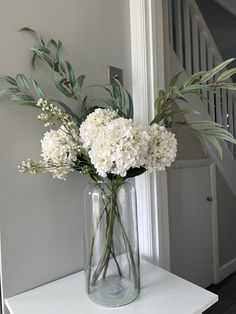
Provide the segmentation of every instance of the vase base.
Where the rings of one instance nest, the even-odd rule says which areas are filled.
[[[139,289],[135,289],[132,281],[128,279],[117,277],[107,277],[109,278],[99,280],[94,288],[95,291],[90,293],[88,296],[94,302],[102,306],[107,307],[118,307],[127,304],[131,302],[137,298],[139,294]]]

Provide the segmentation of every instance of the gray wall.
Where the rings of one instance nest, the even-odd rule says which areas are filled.
[[[236,247],[235,243],[236,235],[236,230],[235,226],[236,220],[236,198],[225,181],[224,177],[217,170],[217,191],[218,199],[217,197],[218,207],[218,215],[219,237],[219,242],[220,262],[220,266],[222,266],[236,258]]]
[[[48,175],[38,176],[22,175],[18,173],[17,166],[21,160],[30,157],[38,160],[40,152],[40,140],[44,131],[42,124],[36,119],[36,111],[30,108],[16,106],[6,99],[0,98],[0,213],[2,252],[2,271],[4,296],[8,297],[81,269],[83,265],[82,244],[83,218],[83,190],[86,180],[79,173],[73,173],[65,183],[55,179]],[[33,78],[38,79],[51,97],[58,95],[52,88],[49,78],[51,74],[44,66],[40,66],[36,72],[29,66],[31,54],[28,49],[34,42],[33,36],[16,32],[24,26],[28,26],[41,32],[43,35],[61,39],[66,47],[66,53],[73,66],[88,76],[87,84],[102,83],[107,82],[107,65],[114,65],[124,69],[124,83],[130,90],[131,82],[131,68],[129,18],[129,2],[125,0],[67,0],[43,0],[39,1],[23,0],[17,1],[2,0],[0,14],[0,36],[1,40],[0,59],[0,74],[14,74],[23,72]]]

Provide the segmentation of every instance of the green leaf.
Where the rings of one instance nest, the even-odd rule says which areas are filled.
[[[222,128],[224,127],[220,124],[213,121],[203,120],[196,120],[190,123],[192,124],[189,125],[198,125],[209,126],[207,125],[211,126],[214,125],[212,126],[217,126],[221,128]]]
[[[126,91],[128,98],[128,105],[127,118],[129,119],[133,119],[134,112],[133,103],[132,97],[128,91],[127,89]]]
[[[146,173],[146,169],[142,167],[138,168],[131,168],[127,171],[126,178],[130,178],[135,177],[144,173],[145,171]]]
[[[55,67],[53,62],[50,56],[47,54],[34,48],[33,46],[31,49],[35,54],[37,54],[38,57],[47,63],[48,63],[48,64],[53,70],[54,68]]]
[[[209,85],[203,84],[195,84],[187,86],[182,90],[185,94],[185,92],[199,92],[201,90],[211,90],[211,86],[210,88]]]
[[[172,111],[171,114],[174,120],[176,120],[180,118],[181,117],[185,116],[187,114],[196,114],[200,115],[200,113],[196,111],[188,109],[177,109],[176,111]]]
[[[18,94],[14,95],[10,98],[14,101],[30,101],[35,102],[35,99],[32,97],[28,95]]]
[[[20,32],[24,31],[31,32],[36,34],[38,33],[34,30],[28,27],[24,27],[19,30],[17,31]]]
[[[217,151],[221,159],[222,159],[223,155],[222,148],[217,139],[213,136],[208,136],[207,139],[213,144]]]
[[[114,79],[115,81],[114,88],[116,91],[116,97],[115,97],[117,100],[121,109],[123,109],[125,107],[126,103],[125,97],[124,90],[120,82],[115,77]]]
[[[9,76],[5,75],[0,75],[0,80],[6,81],[7,82],[12,85],[17,86],[17,84],[16,80]]]
[[[232,69],[226,71],[219,75],[218,80],[217,78],[217,82],[226,80],[232,76],[232,75],[236,74],[236,68],[232,68]]]
[[[31,61],[32,66],[35,70],[35,65],[37,57],[38,57],[37,54],[34,53]]]
[[[85,78],[85,75],[80,75],[77,79],[75,83],[74,90],[75,93],[77,98],[79,98],[81,93],[82,86]]]
[[[44,46],[40,44],[37,44],[33,46],[33,48],[39,51],[43,52],[48,55],[50,56],[50,52],[49,49]]]
[[[16,94],[20,92],[17,88],[9,88],[1,90],[0,91],[0,96],[5,95],[9,95]]]
[[[22,87],[24,91],[28,92],[29,90],[29,84],[27,79],[25,75],[23,74],[17,74],[16,79],[17,83],[18,81],[20,85],[20,87]]]
[[[54,39],[50,39],[47,44],[47,47],[50,48],[51,48],[51,46],[55,47],[56,49],[57,47],[58,46],[56,41]]]
[[[64,73],[66,74],[65,62],[64,60],[63,49],[62,42],[60,41],[58,41],[58,46],[56,55],[57,57],[58,62],[60,67],[63,72]]]
[[[226,89],[232,90],[236,90],[236,84],[234,83],[219,83],[221,84],[217,84],[217,88]]]
[[[32,79],[31,81],[36,93],[39,98],[47,99],[46,98],[46,96],[44,92],[37,82],[36,81]]]
[[[70,63],[66,61],[66,64],[68,73],[69,81],[72,87],[74,87],[75,83],[75,76],[74,72]]]
[[[183,89],[184,88],[194,83],[199,81],[201,77],[207,73],[207,71],[202,71],[198,72],[192,75],[187,79],[183,85]]]
[[[169,84],[169,87],[174,86],[176,83],[179,77],[183,72],[182,70],[181,72],[177,73],[171,80]]]
[[[208,81],[219,72],[228,65],[236,59],[234,58],[230,58],[232,59],[229,59],[221,63],[217,66],[211,70],[206,72],[206,74],[202,76],[201,81],[201,82],[205,82]]]
[[[72,94],[62,85],[61,81],[57,78],[56,73],[57,72],[53,71],[53,76],[52,74],[53,81],[57,89],[62,92],[65,96],[70,97],[72,97]]]
[[[21,100],[19,103],[19,105],[21,105],[35,107],[37,108],[37,102],[35,101],[27,101]]]

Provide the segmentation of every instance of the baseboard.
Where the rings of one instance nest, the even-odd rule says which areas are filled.
[[[221,281],[228,277],[231,274],[236,271],[236,258],[232,259],[231,261],[220,267],[219,272],[219,281]]]

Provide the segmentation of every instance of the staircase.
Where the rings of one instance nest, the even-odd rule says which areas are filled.
[[[173,75],[183,70],[183,79],[192,74],[199,71],[208,70],[212,68],[223,61],[221,55],[198,7],[194,0],[168,0],[169,20],[170,56],[170,63],[171,74]],[[212,120],[223,125],[230,133],[236,136],[236,93],[232,91],[219,90],[215,93],[204,91],[202,95],[206,101],[203,102],[200,97],[194,95],[188,98],[190,108],[199,111],[202,115],[201,119]],[[236,196],[236,147],[231,143],[222,143],[223,153],[223,160],[218,157],[213,148],[209,145],[209,153],[211,157],[216,163],[220,171],[234,194]],[[186,104],[182,102],[177,102],[178,107],[186,108]],[[190,122],[195,119],[190,116],[186,118]]]

